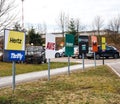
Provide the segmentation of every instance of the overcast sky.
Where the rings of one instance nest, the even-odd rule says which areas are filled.
[[[106,24],[110,19],[111,19],[119,14],[120,14],[120,0],[24,0],[24,22],[25,24],[29,23],[33,24],[37,23],[36,24],[46,23],[46,25],[51,26],[53,27],[47,29],[49,33],[50,32],[54,32],[56,28],[58,17],[60,13],[61,12],[65,12],[65,14],[70,16],[72,18],[80,18],[80,20],[83,24],[87,25],[91,25],[93,20],[94,20],[95,16],[101,16],[104,20]],[[21,4],[21,0],[18,0],[19,4]],[[21,9],[21,6],[20,7]]]

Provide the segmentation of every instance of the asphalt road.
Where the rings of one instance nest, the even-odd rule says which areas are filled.
[[[20,83],[25,82],[36,80],[42,78],[48,78],[48,70],[45,71],[35,72],[24,74],[16,75],[16,83]],[[120,59],[105,59],[105,61],[104,61],[106,65],[110,66],[116,74],[120,77]],[[12,76],[8,76],[6,77],[0,77],[0,87],[12,86]],[[54,75],[64,73],[68,74],[68,67],[66,67],[62,68],[53,69],[50,71],[50,75]],[[84,62],[85,62],[85,66],[84,66],[85,68],[89,67],[93,67],[95,64],[94,65],[94,60],[85,59]],[[77,64],[79,65],[70,66],[70,71],[76,70],[80,69],[78,70],[83,70],[83,64]],[[51,59],[51,62],[67,62],[68,60],[68,58],[66,57],[64,58],[59,58]],[[73,62],[82,63],[82,59],[74,59],[70,58],[70,61]],[[96,60],[96,65],[102,65],[102,60]]]
[[[120,60],[119,62],[113,63],[107,63],[108,66],[112,68],[111,69],[120,77]]]
[[[63,57],[61,58],[57,58],[51,59],[51,62],[68,62],[68,58],[67,57]],[[104,59],[104,63],[106,64],[107,63],[113,63],[120,62],[120,57],[119,59],[115,59],[112,58],[108,59]],[[86,64],[94,64],[94,59],[84,59],[84,62]],[[78,59],[70,58],[70,62],[73,62],[82,63],[83,61],[82,59]],[[101,59],[97,60],[96,59],[96,64],[103,64],[103,60]]]

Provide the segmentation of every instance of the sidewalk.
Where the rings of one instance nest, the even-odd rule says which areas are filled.
[[[44,71],[34,72],[23,74],[16,75],[16,84],[19,83],[26,82],[39,79],[42,78],[48,78],[48,70],[46,70]],[[12,86],[12,76],[9,76],[5,77],[1,77],[0,80],[0,88],[3,87],[8,86]],[[120,78],[120,62],[116,62],[118,63],[106,63],[106,66],[107,64],[110,68],[111,66],[111,68]],[[68,67],[62,67],[64,68],[51,69],[50,72],[51,77],[52,75],[56,75],[59,74],[64,73],[68,74]],[[83,70],[83,65],[81,64],[77,64],[79,65],[74,65],[70,66],[70,71],[77,70]],[[85,68],[90,67],[94,67],[94,64],[85,64],[84,68],[85,66]],[[102,64],[98,64],[96,65],[100,65]]]
[[[32,80],[36,80],[42,78],[48,78],[48,70],[46,70],[44,71],[34,72],[23,74],[16,75],[16,83],[27,82]],[[6,77],[1,77],[0,80],[0,87],[11,86],[12,86],[12,76],[8,76]],[[62,68],[52,69],[51,68],[50,73],[51,77],[53,75],[64,73],[66,73],[67,75],[68,71],[68,67],[64,67]],[[70,66],[70,71],[76,70],[80,69],[78,70],[83,70],[83,68],[82,64],[77,64],[79,65],[74,65]],[[94,66],[94,64],[88,64],[84,66],[86,67],[85,68]]]

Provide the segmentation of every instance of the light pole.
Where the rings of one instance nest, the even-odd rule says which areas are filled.
[[[20,0],[22,1],[22,27],[24,30],[24,9],[23,4],[24,0]]]

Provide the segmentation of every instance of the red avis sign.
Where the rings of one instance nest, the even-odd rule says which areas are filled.
[[[48,59],[55,58],[55,51],[56,53],[55,49],[56,45],[55,42],[56,44],[55,39],[55,35],[51,34],[46,34],[46,58]]]
[[[53,50],[55,50],[55,43],[51,42],[48,42],[47,45],[46,49]]]

